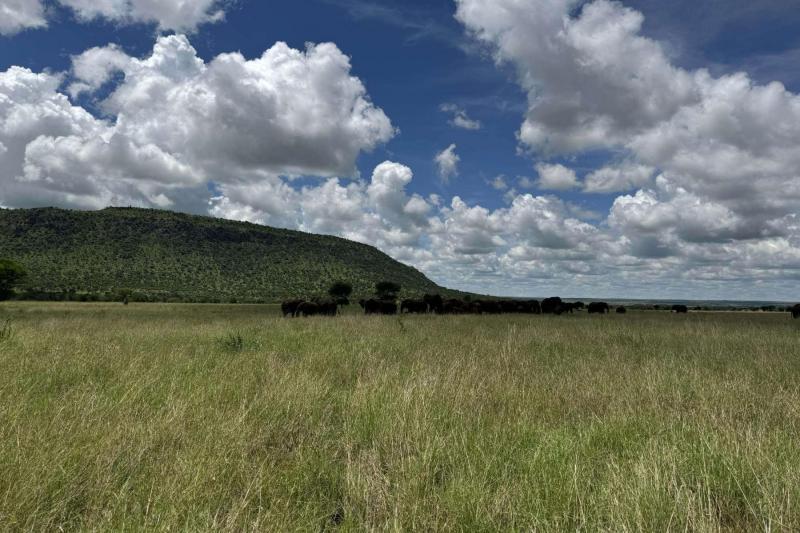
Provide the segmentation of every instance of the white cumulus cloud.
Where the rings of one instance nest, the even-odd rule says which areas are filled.
[[[154,24],[162,31],[194,32],[201,24],[218,22],[224,19],[226,1],[220,0],[54,0],[60,5],[71,10],[79,22],[87,22],[97,19],[102,19],[121,24]],[[0,0],[0,35],[12,35],[27,29],[47,27],[45,3],[41,0]]]
[[[652,167],[645,165],[628,162],[622,164],[606,166],[589,173],[585,178],[584,191],[588,193],[605,193],[624,192],[637,189],[649,185],[655,171]]]
[[[115,78],[111,93],[99,103],[111,119],[100,119],[75,104],[59,91],[64,76],[14,67],[0,74],[0,142],[6,147],[1,159],[3,201],[9,205],[51,204],[89,207],[112,203],[168,206],[195,199],[209,183],[257,183],[276,179],[279,175],[356,176],[356,156],[390,139],[395,132],[387,116],[371,102],[362,83],[350,74],[350,60],[332,44],[309,45],[303,52],[278,43],[252,61],[239,54],[222,54],[208,63],[200,59],[185,36],[159,37],[150,56],[142,59],[130,57],[117,47],[93,48],[74,58],[70,93],[93,91]]]
[[[192,31],[204,23],[217,22],[224,18],[224,2],[216,0],[57,0],[63,5],[72,9],[80,20],[90,20],[101,18],[120,23],[155,23],[160,30]]]
[[[644,16],[619,2],[596,0],[587,3],[576,0],[457,0],[457,17],[477,39],[491,49],[497,61],[515,67],[520,85],[528,94],[528,108],[518,135],[522,148],[542,156],[574,155],[601,150],[624,155],[624,161],[588,173],[584,181],[585,193],[633,192],[617,199],[608,219],[610,233],[622,247],[623,254],[608,261],[614,266],[621,258],[640,269],[639,259],[652,261],[640,272],[682,279],[687,271],[703,279],[747,280],[760,279],[765,283],[798,276],[787,271],[792,248],[798,241],[796,215],[800,210],[800,153],[796,146],[800,133],[800,97],[777,82],[760,86],[743,72],[714,76],[706,69],[688,70],[674,65],[660,43],[641,34]],[[778,269],[751,269],[740,261],[757,243],[774,243],[757,248],[774,255]],[[571,187],[577,182],[562,170],[560,182]]]
[[[40,0],[0,0],[0,35],[5,36],[11,36],[27,29],[45,27],[47,24],[44,11],[44,6]]]
[[[559,164],[551,164],[539,163],[535,167],[539,176],[536,184],[540,189],[549,190],[570,190],[578,187],[579,185],[575,171]]]
[[[437,154],[434,159],[437,166],[439,175],[443,182],[446,183],[452,178],[458,176],[458,166],[460,162],[460,157],[456,152],[457,144],[451,144],[451,145]]]

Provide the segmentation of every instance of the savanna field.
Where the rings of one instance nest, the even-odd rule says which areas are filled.
[[[316,531],[320,530],[595,531],[798,531],[800,524],[800,324],[784,313],[694,313],[684,316],[658,312],[633,312],[623,316],[462,316],[368,317],[350,314],[336,318],[281,319],[275,306],[3,303],[0,310],[0,364],[0,530],[213,530]]]

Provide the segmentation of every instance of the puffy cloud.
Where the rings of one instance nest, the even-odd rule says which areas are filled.
[[[573,249],[584,243],[596,243],[603,238],[595,227],[571,217],[568,207],[560,200],[549,196],[536,197],[529,194],[524,194],[515,198],[510,207],[504,214],[504,227],[515,235],[518,241],[532,247],[546,249]]]
[[[164,1],[136,0],[59,0],[60,3],[73,9],[80,19],[89,20],[101,17],[112,21],[124,23],[156,23],[160,30],[193,31],[201,24],[217,22],[224,19],[223,1],[217,0],[168,0]]]
[[[425,229],[429,226],[428,217],[434,206],[418,195],[408,195],[406,189],[414,177],[411,169],[401,164],[387,161],[376,167],[368,183],[357,181],[344,182],[337,178],[328,179],[317,185],[309,185],[296,190],[285,180],[275,177],[250,185],[231,184],[222,186],[222,195],[211,200],[211,213],[217,216],[299,229],[316,233],[333,234],[378,246],[397,255],[405,254],[408,247],[418,248]]]
[[[763,226],[755,225],[723,204],[710,202],[684,190],[677,191],[669,201],[660,200],[657,191],[641,190],[632,196],[621,196],[615,200],[609,219],[610,225],[623,229],[627,235],[673,235],[684,241],[699,243],[708,242],[724,242],[768,238],[781,234],[780,225]]]
[[[472,130],[480,130],[482,126],[481,122],[470,118],[465,110],[453,104],[443,104],[439,107],[442,112],[451,113],[452,117],[450,124],[461,129]]]
[[[460,288],[504,294],[543,294],[569,284],[574,290],[610,271],[606,258],[620,257],[623,253],[622,246],[599,229],[574,217],[572,207],[555,197],[512,193],[509,197],[510,206],[492,210],[479,205],[469,205],[459,197],[455,197],[449,205],[441,208],[430,220],[430,226],[427,232],[433,257],[414,258],[413,263],[439,280]]]
[[[451,144],[449,147],[440,152],[435,156],[434,160],[438,168],[439,175],[443,182],[447,183],[453,177],[458,176],[458,165],[460,162],[460,158],[455,151],[457,147],[456,144]]]
[[[41,0],[3,0],[0,4],[0,35],[6,36],[10,36],[27,29],[45,27],[47,24],[44,14],[44,7]]]
[[[443,219],[439,224],[439,231],[435,242],[436,248],[452,256],[491,254],[506,243],[500,235],[503,230],[500,215],[480,206],[469,206],[457,195],[452,201],[450,207],[442,210]]]
[[[172,30],[182,32],[193,32],[201,24],[217,22],[224,19],[224,2],[219,0],[56,0],[60,5],[71,9],[79,21],[89,21],[100,18],[122,24],[133,24],[137,23],[156,24],[159,30]],[[12,35],[28,28],[39,28],[47,26],[43,0],[3,0],[0,4],[0,35]]]
[[[570,190],[578,187],[579,185],[575,171],[559,164],[549,164],[539,163],[535,167],[539,175],[536,185],[541,189],[548,190]]]
[[[344,181],[334,178],[295,190],[288,181],[277,178],[263,181],[257,185],[222,185],[222,195],[212,200],[211,213],[218,216],[296,228],[312,232],[333,234],[377,246],[394,257],[418,267],[441,283],[461,288],[508,293],[511,286],[533,292],[538,291],[536,280],[546,279],[555,284],[593,278],[607,271],[600,257],[621,255],[620,246],[601,230],[575,217],[575,208],[555,197],[510,194],[508,207],[491,210],[480,205],[470,205],[457,195],[446,205],[439,204],[437,198],[427,199],[407,192],[413,181],[412,169],[398,163],[387,161],[377,166],[368,181]]]
[[[355,161],[358,154],[390,139],[395,132],[385,113],[371,103],[360,80],[350,75],[350,60],[333,44],[309,45],[305,51],[292,49],[283,43],[277,43],[259,58],[248,60],[238,53],[220,55],[207,65],[200,60],[185,36],[160,37],[151,57],[144,60],[134,60],[124,72],[125,80],[105,102],[105,109],[119,116],[118,125],[138,138],[158,139],[158,143],[206,167],[215,166],[217,172],[237,175],[267,172],[283,174],[328,176],[356,174]]]
[[[252,183],[224,184],[219,187],[219,195],[211,198],[209,202],[209,213],[216,217],[287,228],[299,228],[301,224],[301,212],[299,208],[299,192],[279,176],[267,175],[260,180]]]
[[[294,50],[279,42],[257,59],[247,60],[239,54],[222,54],[206,65],[183,36],[159,37],[149,58],[131,58],[116,46],[91,49],[73,59],[71,92],[95,91],[113,79],[115,84],[100,106],[112,118],[100,120],[58,91],[64,77],[15,67],[0,73],[0,141],[4,148],[0,161],[3,201],[11,206],[42,203],[92,208],[113,203],[180,207],[188,197],[195,201],[210,181],[219,184],[274,184],[279,175],[354,176],[356,156],[391,138],[395,131],[386,115],[371,103],[361,82],[350,74],[350,61],[333,44],[309,45],[305,51]]]
[[[45,73],[38,74],[20,67],[13,67],[0,74],[0,142],[5,148],[0,155],[0,194],[4,205],[28,205],[42,202],[60,205],[94,206],[113,196],[112,192],[94,179],[65,173],[55,176],[48,175],[41,166],[49,163],[53,169],[66,168],[70,163],[56,164],[57,157],[48,152],[48,146],[53,148],[56,138],[73,141],[77,139],[100,139],[110,134],[109,126],[81,108],[72,105],[66,96],[57,92],[62,80],[61,76]]]
[[[529,93],[529,111],[520,133],[521,140],[535,149],[564,153],[624,143],[631,134],[664,120],[698,97],[690,75],[672,66],[658,43],[637,35],[644,20],[640,13],[608,0],[597,0],[582,7],[579,16],[571,18],[570,13],[579,6],[578,0],[503,0],[489,3],[478,0],[458,0],[457,16],[478,38],[494,47],[498,61],[511,62],[517,67],[521,84]]]
[[[715,77],[706,70],[688,70],[674,66],[660,43],[641,35],[642,14],[615,1],[597,0],[588,3],[577,0],[457,0],[457,17],[474,36],[492,50],[497,61],[515,66],[520,86],[528,92],[528,109],[518,135],[523,148],[544,156],[576,154],[601,150],[625,154],[625,162],[589,172],[584,181],[585,193],[639,192],[617,198],[609,216],[607,233],[621,246],[619,256],[607,260],[622,271],[629,267],[617,263],[623,260],[641,270],[639,259],[650,261],[647,273],[681,280],[687,272],[702,273],[702,279],[746,279],[761,276],[776,283],[788,274],[784,269],[754,270],[737,262],[747,255],[741,251],[765,242],[791,247],[798,245],[797,225],[788,218],[800,211],[800,153],[795,146],[800,134],[800,97],[779,84],[757,85],[744,72]],[[702,251],[713,250],[714,263]],[[576,183],[567,175],[564,185]],[[775,258],[793,255],[785,250]]]
[[[431,210],[431,206],[422,198],[417,195],[410,198],[406,196],[405,187],[411,182],[413,175],[411,169],[401,164],[390,162],[385,162],[376,167],[373,173],[371,183],[367,189],[367,194],[372,208],[381,215],[386,221],[399,227],[406,229],[410,226],[419,227],[427,225],[427,216]]]
[[[646,169],[631,167],[637,164],[661,169],[674,184],[713,200],[743,198],[753,192],[764,207],[774,204],[774,191],[787,186],[794,198],[798,154],[793,142],[800,132],[800,98],[777,83],[758,87],[743,73],[714,78],[706,70],[688,71],[671,65],[660,44],[639,34],[643,20],[642,14],[613,1],[599,0],[580,6],[578,1],[565,0],[481,2],[477,0],[458,0],[458,16],[478,38],[493,46],[498,60],[511,62],[518,68],[520,83],[529,93],[529,109],[519,137],[531,149],[567,153],[601,148],[630,150],[633,161],[625,168],[600,170],[589,181],[588,187],[604,189],[628,180],[631,187],[644,186]]]
[[[85,51],[81,54],[72,58],[72,66],[74,77],[80,81],[72,83],[69,87],[68,91],[73,98],[82,93],[99,89],[108,81],[115,72],[123,72],[129,67],[133,60],[116,45],[112,44],[104,47],[96,47]]]
[[[588,193],[604,193],[623,192],[636,189],[647,186],[650,182],[655,170],[650,166],[629,162],[617,165],[605,166],[588,174],[585,179],[584,187],[584,191]]]

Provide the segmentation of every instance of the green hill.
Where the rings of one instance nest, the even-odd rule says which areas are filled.
[[[133,300],[170,301],[214,301],[265,302],[289,297],[321,295],[334,280],[344,280],[353,284],[356,296],[370,294],[375,282],[386,279],[401,283],[405,293],[444,291],[414,268],[398,262],[373,247],[339,238],[165,211],[128,208],[113,208],[90,212],[45,208],[22,210],[0,210],[0,256],[24,263],[30,274],[22,293],[24,297],[48,299],[114,299],[124,290],[133,291]]]

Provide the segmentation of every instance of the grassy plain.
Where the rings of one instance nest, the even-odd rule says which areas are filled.
[[[274,306],[235,306],[5,303],[0,306],[0,325],[10,318],[10,333],[0,334],[0,530],[235,530],[308,531],[328,529],[431,530],[798,531],[800,526],[800,324],[781,314],[734,313],[675,315],[653,312],[597,317],[367,317],[350,315],[332,319],[280,319]]]

